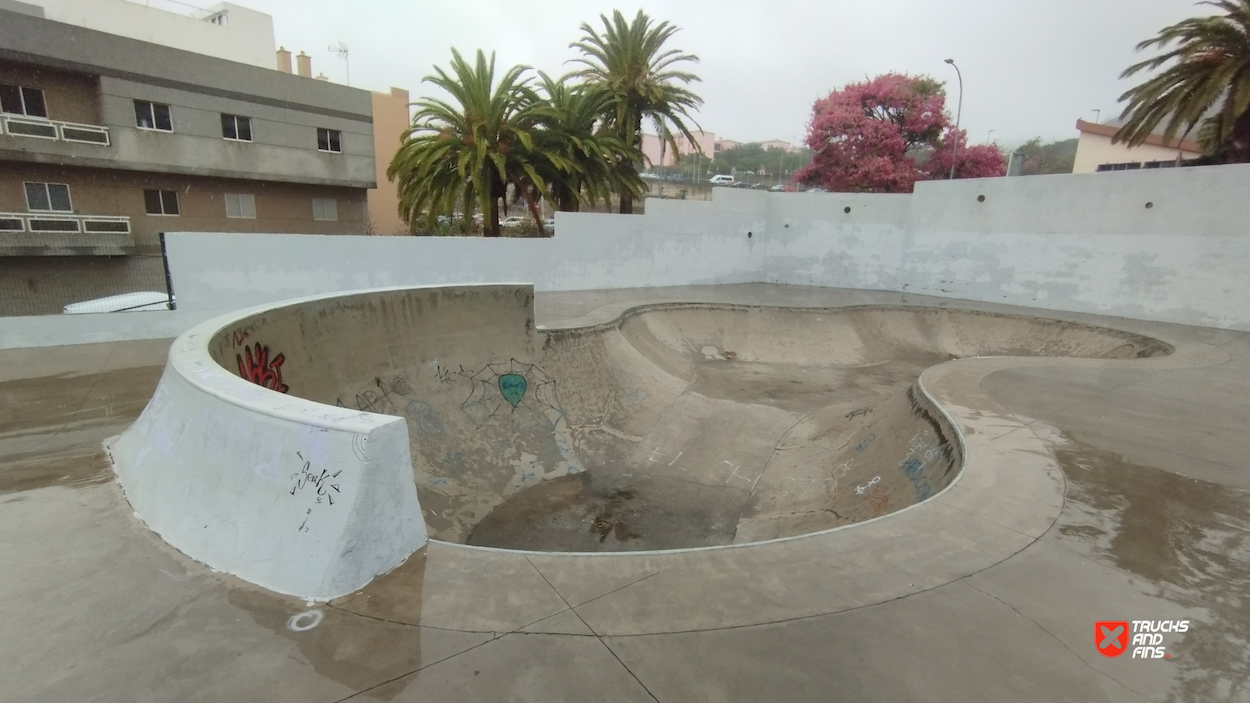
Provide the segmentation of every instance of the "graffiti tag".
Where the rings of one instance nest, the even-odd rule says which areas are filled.
[[[284,354],[279,353],[271,359],[269,347],[258,343],[254,345],[248,345],[244,347],[244,353],[236,355],[240,377],[266,388],[282,393],[287,393],[289,386],[282,381],[282,366],[285,360]]]

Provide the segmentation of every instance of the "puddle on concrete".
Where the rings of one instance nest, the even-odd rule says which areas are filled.
[[[112,479],[111,467],[101,445],[103,440],[120,432],[138,417],[154,391],[164,367],[148,366],[80,376],[65,375],[0,382],[0,494],[28,490],[52,485],[73,486],[95,485]]]
[[[296,644],[305,662],[319,674],[356,690],[361,690],[410,673],[422,666],[422,629],[413,625],[420,622],[421,596],[426,554],[423,548],[394,571],[374,581],[365,592],[358,592],[327,604],[308,605],[301,600],[243,586],[231,589],[227,594],[230,604],[247,612],[256,623]],[[391,700],[419,677],[413,675],[369,693],[372,700]]]
[[[685,481],[634,474],[600,475],[594,470],[545,481],[515,494],[485,516],[470,533],[468,544],[510,549],[569,552],[630,551],[719,545],[732,543],[748,492],[728,486],[709,486]]]
[[[1208,608],[1206,620],[1192,622],[1188,632],[1174,647],[1180,673],[1168,700],[1249,700],[1250,692],[1250,491],[1236,489],[1125,461],[1122,456],[1077,442],[1064,434],[1053,448],[1068,481],[1065,509],[1058,524],[1059,540],[1159,586],[1155,595],[1186,606]]]
[[[14,459],[5,459],[0,465],[0,495],[56,485],[70,487],[90,486],[108,482],[113,475],[107,456],[98,446],[93,451],[83,447],[77,452],[73,451],[49,453],[35,451],[31,456]]]
[[[689,390],[710,397],[769,406],[789,411],[807,413],[827,406],[855,402],[867,404],[889,396],[910,385],[927,368],[948,359],[936,353],[894,359],[864,366],[817,366],[797,364],[732,361],[702,361],[696,365],[697,379]]]

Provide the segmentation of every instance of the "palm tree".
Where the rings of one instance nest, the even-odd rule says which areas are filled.
[[[637,175],[636,167],[627,172],[617,169],[617,163],[625,161],[641,162],[638,152],[629,150],[621,139],[603,124],[604,117],[613,107],[612,96],[594,85],[572,84],[566,80],[558,80],[539,72],[546,104],[540,110],[541,130],[535,134],[541,151],[558,154],[569,166],[565,169],[550,168],[544,175],[556,208],[561,211],[578,211],[583,203],[592,205],[600,199],[608,205],[612,191],[641,195],[646,185]]]
[[[584,67],[570,75],[582,79],[611,95],[612,109],[606,116],[608,124],[631,152],[641,153],[641,132],[644,122],[649,120],[660,135],[676,151],[675,134],[682,134],[694,145],[696,139],[683,120],[692,120],[688,111],[700,107],[702,99],[683,85],[701,80],[695,74],[673,69],[677,63],[698,61],[698,57],[675,49],[663,49],[664,45],[679,29],[665,21],[655,25],[640,9],[631,24],[618,9],[610,20],[605,14],[600,16],[603,26],[602,35],[588,23],[581,24],[582,40],[569,45],[583,52],[583,57],[572,60]],[[623,189],[620,193],[620,213],[633,213],[633,192]],[[619,160],[617,168],[624,178],[637,174],[636,161],[632,159]]]
[[[1153,58],[1130,66],[1120,77],[1127,78],[1145,70],[1156,70],[1171,61],[1175,63],[1157,75],[1126,92],[1119,100],[1129,102],[1122,116],[1126,121],[1112,141],[1139,146],[1166,120],[1164,135],[1168,140],[1188,134],[1202,121],[1198,136],[1207,152],[1228,161],[1250,162],[1250,0],[1207,0],[1200,3],[1217,7],[1228,14],[1188,19],[1161,30],[1157,36],[1136,46],[1139,51],[1153,47],[1162,49],[1174,43],[1175,47]],[[1203,119],[1214,108],[1215,113]]]
[[[481,50],[477,51],[475,65],[469,65],[454,48],[450,76],[436,65],[435,74],[424,79],[447,92],[455,103],[429,97],[413,103],[417,110],[411,127],[387,170],[388,178],[397,183],[400,216],[411,225],[424,217],[428,226],[433,227],[439,215],[451,215],[458,205],[462,213],[459,229],[466,233],[475,207],[483,213],[485,236],[500,236],[499,201],[506,195],[508,183],[525,198],[531,214],[541,231],[543,219],[535,194],[546,195],[546,186],[537,169],[567,167],[559,156],[535,151],[532,134],[539,118],[540,102],[524,74],[530,69],[519,65],[510,69],[495,83],[495,54],[488,61]]]

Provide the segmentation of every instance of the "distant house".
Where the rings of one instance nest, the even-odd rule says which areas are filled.
[[[688,155],[700,150],[709,158],[713,156],[717,142],[714,133],[701,131],[692,131],[695,138],[693,143],[681,134],[674,135],[677,146],[677,154],[668,146],[662,147],[660,138],[656,135],[643,133],[642,138],[642,151],[649,165],[654,166],[670,166],[675,164],[677,155]]]
[[[729,139],[719,139],[715,141],[714,147],[714,151],[718,152],[734,148],[742,145],[742,142]]]
[[[778,149],[792,153],[798,150],[797,148],[787,141],[778,139],[762,141],[760,144],[765,150],[772,149]]]
[[[1080,134],[1072,173],[1084,173],[1174,167],[1183,161],[1201,156],[1202,150],[1198,142],[1188,139],[1167,139],[1160,133],[1152,134],[1143,145],[1131,148],[1123,143],[1112,144],[1112,139],[1118,132],[1122,124],[1118,119],[1104,124],[1078,120],[1076,126]]]

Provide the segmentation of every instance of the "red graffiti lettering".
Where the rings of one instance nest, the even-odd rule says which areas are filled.
[[[284,355],[280,353],[270,359],[268,347],[258,344],[245,346],[243,355],[236,355],[239,371],[241,377],[263,387],[282,393],[286,393],[289,387],[282,382],[281,367],[285,360]]]

